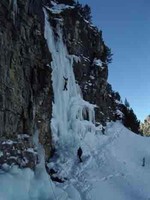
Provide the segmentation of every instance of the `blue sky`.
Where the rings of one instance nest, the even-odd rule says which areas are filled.
[[[109,65],[109,81],[112,85],[113,89],[117,91],[121,94],[123,101],[125,97],[126,97],[137,116],[140,120],[146,119],[145,118],[150,112],[150,0],[80,0],[81,3],[90,5],[92,11],[93,23],[101,29],[103,33],[103,37],[106,44],[111,48],[114,55],[112,64]]]

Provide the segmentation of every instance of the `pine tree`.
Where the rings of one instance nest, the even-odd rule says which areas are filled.
[[[104,46],[103,51],[101,56],[101,60],[107,64],[111,63],[112,61],[112,57],[113,55],[110,48],[104,44]]]
[[[83,6],[78,2],[80,1],[77,1],[75,7],[75,9],[77,9],[81,16],[86,20],[90,22],[92,21],[91,10],[91,9],[87,4],[84,6]]]
[[[75,4],[75,1],[73,0],[58,0],[58,2],[62,4],[73,5]]]
[[[121,98],[119,92],[114,92],[114,98],[119,101],[121,101]]]
[[[149,136],[150,136],[150,115],[148,115],[146,119],[145,118],[144,123],[141,123],[140,126],[140,131],[144,134],[142,135]]]
[[[124,105],[128,108],[130,108],[130,105],[126,98],[125,97]]]
[[[91,8],[86,4],[82,9],[82,14],[84,18],[85,19],[90,22],[91,22],[92,18],[91,13]]]
[[[124,105],[122,105],[122,111],[124,115],[123,122],[124,125],[132,131],[138,134],[140,134],[140,122],[137,118],[132,108],[130,108]],[[128,103],[127,105],[129,105]]]

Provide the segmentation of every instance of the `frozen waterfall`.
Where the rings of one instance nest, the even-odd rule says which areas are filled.
[[[69,148],[69,153],[75,153],[81,142],[87,132],[95,132],[96,128],[94,124],[95,124],[95,114],[94,109],[95,105],[93,105],[83,100],[80,91],[79,86],[76,82],[73,70],[73,65],[74,57],[73,55],[69,55],[66,46],[63,41],[63,37],[62,30],[63,22],[57,18],[57,26],[55,30],[58,34],[56,35],[49,21],[48,14],[44,8],[45,18],[45,38],[47,42],[50,53],[51,51],[52,59],[51,65],[52,69],[52,80],[54,95],[53,109],[52,114],[51,127],[56,147],[60,150]],[[64,90],[64,85],[67,84],[67,89]],[[67,83],[65,83],[65,79],[68,79]],[[86,119],[84,118],[86,114]]]

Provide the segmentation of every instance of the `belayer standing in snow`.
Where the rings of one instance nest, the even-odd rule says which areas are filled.
[[[83,152],[81,148],[82,147],[79,147],[77,153],[78,159],[79,157],[80,162],[82,162],[82,158],[81,157]]]
[[[68,78],[63,77],[64,79],[64,89],[62,90],[67,90],[67,88]]]

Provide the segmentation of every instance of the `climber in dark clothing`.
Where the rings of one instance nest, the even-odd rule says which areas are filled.
[[[79,147],[77,153],[78,159],[79,157],[80,162],[82,162],[82,158],[81,157],[83,152],[81,148],[82,147]]]
[[[64,79],[64,89],[62,90],[67,90],[67,88],[68,78],[63,77]]]

